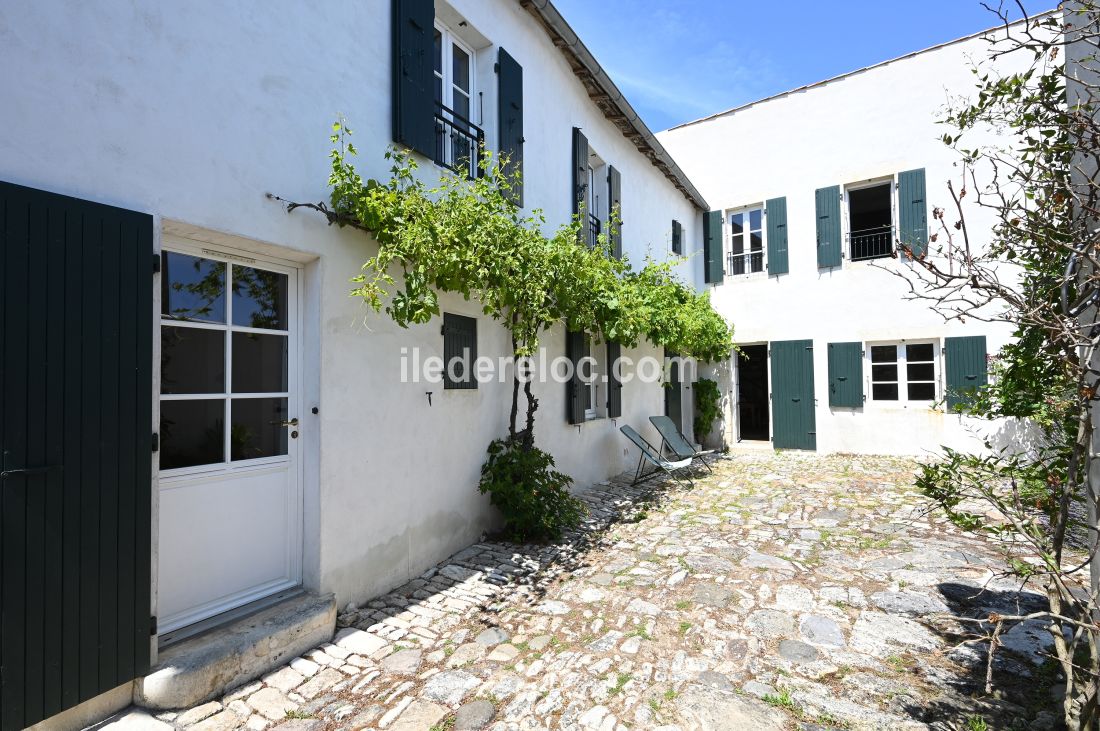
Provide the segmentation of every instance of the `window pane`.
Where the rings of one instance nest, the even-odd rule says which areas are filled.
[[[934,351],[933,344],[929,343],[921,344],[910,344],[906,346],[906,357],[908,361],[917,361],[930,362],[934,360]]]
[[[762,227],[762,209],[754,209],[749,212],[749,226],[751,231],[759,231]]]
[[[731,253],[744,253],[744,236],[741,234],[736,234],[731,237]]]
[[[877,382],[881,381],[894,382],[898,380],[897,376],[898,372],[896,363],[887,365],[872,365],[872,381]]]
[[[895,362],[897,359],[897,348],[893,345],[885,346],[871,346],[871,359],[873,363],[884,362]]]
[[[934,383],[910,383],[908,386],[908,400],[926,400],[930,401],[935,399],[936,393],[936,388]]]
[[[441,33],[438,29],[434,29],[434,67],[434,71],[442,76],[443,65],[442,62],[442,38]]]
[[[160,433],[160,466],[162,470],[223,462],[224,438],[224,399],[204,399],[181,401],[162,401],[160,405],[161,410]]]
[[[907,366],[907,377],[909,381],[935,381],[934,370],[934,365],[931,363],[909,363]]]
[[[730,216],[731,231],[733,235],[740,235],[744,229],[744,217],[742,213],[735,213]]]
[[[468,94],[470,90],[470,58],[468,54],[458,46],[454,44],[453,49],[452,72],[452,81],[455,86]]]
[[[174,252],[164,251],[162,255],[162,315],[170,318],[225,323],[225,287],[226,267],[225,263]]]
[[[751,272],[759,272],[763,271],[763,253],[755,253],[751,255]]]
[[[762,235],[758,232],[753,232],[750,236],[750,242],[751,250],[756,251],[762,251]]]
[[[225,331],[163,325],[161,329],[161,393],[168,394],[202,393],[206,394],[221,393],[225,392]]]
[[[232,413],[232,424],[230,436],[232,456],[233,460],[253,459],[287,454],[288,436],[288,428],[280,423],[289,420],[287,398],[258,398],[256,399],[234,399],[231,407]]]
[[[232,336],[233,364],[232,391],[236,393],[268,393],[288,391],[288,337],[283,335],[265,335],[250,333],[234,332]]]
[[[872,398],[875,400],[898,400],[898,384],[872,384]]]
[[[464,120],[469,121],[470,115],[470,107],[469,98],[461,92],[456,90],[454,94],[452,108],[455,113]],[[468,146],[469,142],[467,137],[459,135],[458,139]],[[460,119],[458,128],[465,129]]]
[[[233,282],[233,324],[239,326],[284,330],[288,329],[287,303],[288,275],[255,268],[235,265],[232,270]]]

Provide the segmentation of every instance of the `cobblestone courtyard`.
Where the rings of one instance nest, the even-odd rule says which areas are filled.
[[[470,547],[393,593],[339,614],[337,638],[287,666],[218,700],[192,709],[155,715],[131,708],[107,728],[280,729],[319,731],[323,729],[666,729],[948,729],[987,728],[1054,729],[1046,629],[1022,626],[1005,635],[1006,650],[994,665],[994,696],[984,696],[985,654],[982,644],[960,645],[962,627],[949,613],[977,616],[1043,605],[1040,597],[992,574],[999,564],[994,546],[957,531],[912,488],[913,462],[897,459],[766,453],[734,454],[713,463],[714,473],[700,475],[690,489],[656,481],[634,488],[617,479],[585,493],[592,512],[583,530],[557,545],[535,547],[485,542]]]

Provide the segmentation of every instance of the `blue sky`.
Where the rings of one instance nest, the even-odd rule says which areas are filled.
[[[998,24],[997,18],[976,0],[921,0],[907,3],[894,0],[631,0],[554,0],[555,5],[655,132],[683,122],[983,30]],[[1022,0],[1029,14],[1053,8],[1057,0]],[[1015,0],[1007,0],[1005,5],[1015,7]]]

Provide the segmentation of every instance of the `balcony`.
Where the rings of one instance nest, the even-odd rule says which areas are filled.
[[[469,179],[479,177],[483,174],[479,162],[484,145],[484,132],[479,128],[453,110],[436,102],[435,122],[436,133],[435,162],[459,175],[463,175]]]
[[[891,256],[894,249],[894,226],[880,226],[851,232],[848,235],[849,249],[849,257],[851,261],[858,261]]]
[[[731,276],[762,272],[764,267],[764,255],[762,250],[757,250],[746,252],[731,252],[727,254],[726,275]]]

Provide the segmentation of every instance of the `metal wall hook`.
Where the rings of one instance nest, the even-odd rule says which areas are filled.
[[[432,398],[433,392],[431,391],[426,391],[425,393],[427,397],[429,408],[432,404]]]

